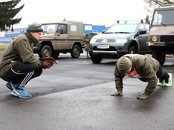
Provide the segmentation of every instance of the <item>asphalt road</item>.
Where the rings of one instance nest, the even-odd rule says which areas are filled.
[[[124,81],[124,92],[122,97],[113,97],[109,95],[115,91],[114,82],[114,78],[113,71],[114,73],[115,60],[104,60],[100,65],[93,64],[84,54],[78,59],[73,59],[68,55],[61,55],[57,64],[48,70],[45,70],[41,76],[30,81],[26,88],[27,91],[33,93],[33,98],[26,100],[21,100],[10,95],[10,91],[5,86],[5,82],[1,79],[0,86],[0,128],[4,130],[141,130],[174,130],[174,117],[173,119],[174,111],[174,105],[173,101],[174,97],[174,87],[164,88],[157,87],[154,92],[148,100],[142,101],[137,100],[136,98],[138,94],[143,92],[146,85],[147,84],[136,79],[130,79],[126,78]],[[172,57],[168,57],[164,66],[169,72],[174,73],[174,60]]]
[[[57,60],[59,64],[56,64],[51,68],[43,71],[43,73],[41,76],[34,79],[29,82],[26,87],[26,90],[32,93],[34,97],[62,91],[74,89],[91,86],[91,85],[95,85],[110,82],[114,80],[114,76],[113,72],[114,70],[115,60],[106,60],[102,63],[99,65],[93,64],[90,59],[87,59],[85,54],[81,55],[82,56],[78,59],[72,59],[70,55],[68,54],[61,54]],[[14,100],[14,98],[10,95],[9,91],[10,92],[5,86],[6,82],[4,82],[1,78],[0,80],[0,93],[1,91],[0,98],[0,102],[5,101]]]

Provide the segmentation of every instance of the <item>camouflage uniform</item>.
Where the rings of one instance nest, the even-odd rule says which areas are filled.
[[[131,54],[127,54],[127,55],[122,56],[127,58],[131,61],[132,65],[132,69],[133,67],[139,75],[140,76],[139,79],[143,81],[148,82],[147,87],[146,85],[145,91],[144,93],[149,96],[153,91],[156,87],[157,85],[157,81],[159,77],[162,80],[168,79],[169,77],[168,73],[162,68],[157,60],[153,58],[149,55]],[[120,72],[120,71],[117,64],[116,63],[115,71],[114,76],[115,74],[115,81],[116,89],[120,92],[122,92],[123,86],[123,79],[125,75],[125,73]],[[116,95],[112,94],[114,95],[112,96],[118,96]]]

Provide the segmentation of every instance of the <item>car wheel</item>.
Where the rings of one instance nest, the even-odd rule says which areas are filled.
[[[134,54],[138,52],[136,47],[134,46],[130,46],[129,49],[129,54]]]
[[[71,54],[72,58],[79,58],[80,57],[81,49],[79,45],[74,45],[71,51]]]
[[[166,55],[164,51],[152,50],[152,57],[158,60],[158,61],[162,66],[164,64]]]
[[[95,55],[90,55],[92,62],[96,64],[100,64],[101,60],[102,62],[102,57]]]
[[[52,55],[52,48],[48,45],[43,45],[40,50],[39,52],[39,56],[42,57],[51,57]]]

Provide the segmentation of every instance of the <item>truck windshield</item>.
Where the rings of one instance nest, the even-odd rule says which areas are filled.
[[[174,15],[174,10],[156,10],[154,13],[154,17],[152,23],[152,25],[170,25],[174,24],[174,17],[173,13]]]
[[[51,33],[55,33],[57,25],[55,24],[44,24],[42,26],[44,34],[45,33],[49,33],[47,34]]]
[[[137,24],[116,24],[112,26],[104,33],[110,34],[111,33],[134,33],[135,32],[137,28]]]

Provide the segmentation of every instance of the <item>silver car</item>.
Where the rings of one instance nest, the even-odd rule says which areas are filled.
[[[151,49],[149,48],[147,44],[149,33],[149,26],[148,24],[140,23],[133,23],[127,24],[115,24],[108,29],[107,31],[102,34],[100,34],[93,36],[91,40],[90,39],[89,52],[92,62],[97,64],[101,62],[103,58],[117,58],[125,54],[131,53],[135,53],[144,54],[151,53]]]

